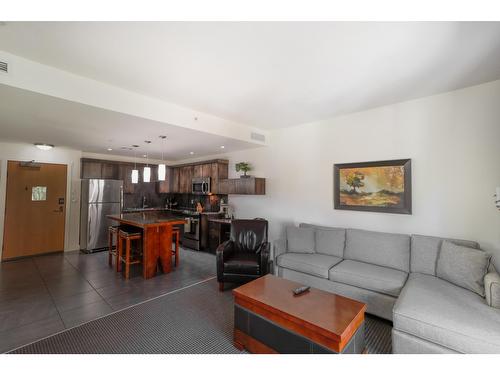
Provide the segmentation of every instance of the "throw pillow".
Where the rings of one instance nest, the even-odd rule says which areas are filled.
[[[314,253],[315,245],[315,234],[314,229],[308,228],[302,228],[290,226],[286,228],[287,242],[287,248],[288,252],[301,253]]]
[[[436,275],[441,278],[449,282],[472,291],[485,298],[484,278],[488,269],[491,257],[490,255],[481,250],[471,248],[457,245],[445,240],[442,243],[439,256],[437,262]]]

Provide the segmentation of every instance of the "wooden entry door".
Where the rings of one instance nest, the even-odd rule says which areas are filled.
[[[58,164],[30,163],[8,160],[6,204],[2,260],[6,260],[25,256],[64,251],[64,244],[66,205],[67,166]]]

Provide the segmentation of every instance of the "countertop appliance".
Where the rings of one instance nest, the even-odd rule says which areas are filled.
[[[81,201],[80,224],[80,249],[85,252],[93,252],[97,250],[101,250],[108,247],[108,227],[113,224],[107,217],[107,215],[121,213],[123,205],[123,181],[119,180],[93,179],[84,179],[81,183]]]
[[[210,194],[211,190],[210,177],[203,177],[201,178],[193,178],[192,181],[192,194],[202,195],[206,195]]]

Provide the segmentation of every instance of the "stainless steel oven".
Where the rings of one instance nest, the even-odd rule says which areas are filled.
[[[183,246],[196,250],[200,250],[200,237],[201,239],[200,233],[201,225],[199,216],[191,216],[186,216],[186,225],[184,225],[184,228],[182,242]]]
[[[193,178],[192,181],[192,194],[205,195],[210,194],[211,190],[210,179],[210,177],[204,177],[202,178]]]

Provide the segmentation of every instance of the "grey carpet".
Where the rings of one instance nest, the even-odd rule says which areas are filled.
[[[217,284],[214,278],[125,309],[35,342],[17,349],[9,353],[28,354],[117,353],[209,354],[232,354],[241,353],[232,346],[233,313],[233,298],[230,290],[223,293],[218,292]],[[391,323],[371,316],[366,316],[366,345],[369,353],[391,353]]]

